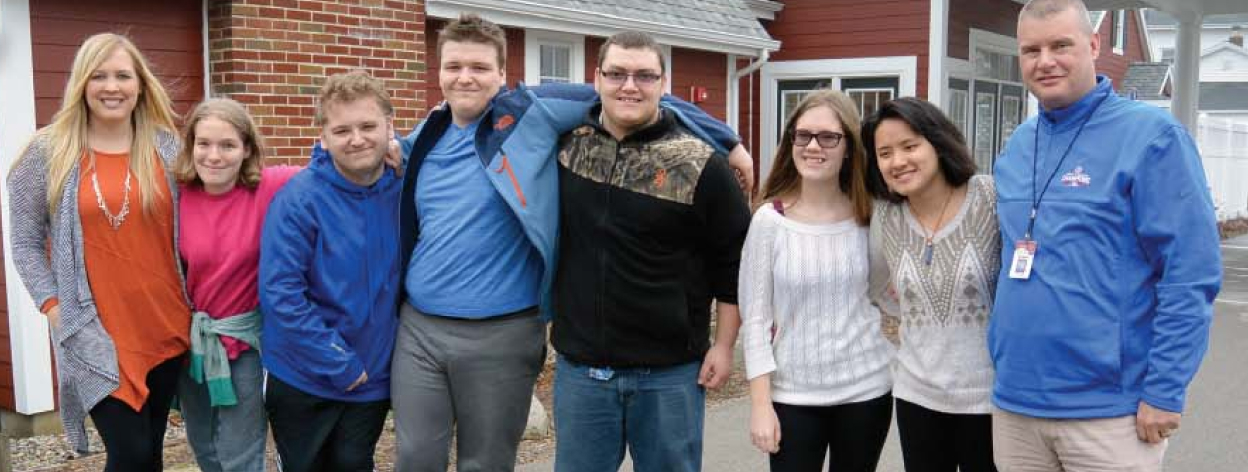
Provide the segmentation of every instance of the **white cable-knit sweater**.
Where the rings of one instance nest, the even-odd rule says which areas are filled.
[[[886,393],[893,387],[889,367],[893,353],[892,346],[881,333],[879,311],[870,303],[868,229],[851,220],[828,224],[805,224],[785,218],[768,204],[756,211],[744,246],[739,275],[739,303],[743,323],[742,330],[747,378],[771,373],[772,401],[795,405],[833,405],[868,400]],[[882,290],[887,279],[878,279],[874,285]],[[772,325],[776,328],[773,340]]]

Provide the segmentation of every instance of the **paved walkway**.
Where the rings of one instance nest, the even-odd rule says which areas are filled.
[[[1188,405],[1180,432],[1172,439],[1166,458],[1166,470],[1178,472],[1242,472],[1248,463],[1248,235],[1224,242],[1224,286],[1216,305],[1209,352],[1189,392]],[[749,398],[742,398],[718,406],[708,411],[704,446],[704,470],[708,472],[758,472],[767,470],[766,457],[751,446],[748,438]],[[883,453],[878,472],[902,472],[901,456],[894,426]],[[518,472],[548,472],[553,470],[553,463],[545,462],[519,467]],[[620,471],[632,472],[631,464],[627,462]]]

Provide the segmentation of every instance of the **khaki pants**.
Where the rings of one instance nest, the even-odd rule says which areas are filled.
[[[1140,440],[1135,432],[1135,415],[1098,419],[1043,419],[1007,412],[994,407],[992,414],[994,461],[1000,472],[1086,472],[1101,471],[1160,472],[1167,443],[1149,444]]]

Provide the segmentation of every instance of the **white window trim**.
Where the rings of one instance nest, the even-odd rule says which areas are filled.
[[[1112,49],[1114,54],[1120,55],[1124,55],[1125,45],[1127,38],[1126,10],[1115,10],[1114,15],[1113,28],[1110,33],[1114,36],[1114,45]]]
[[[776,110],[778,106],[776,99],[779,81],[786,80],[819,79],[832,79],[831,87],[840,89],[841,78],[885,76],[898,76],[898,97],[915,96],[917,88],[917,70],[918,60],[916,56],[888,56],[881,57],[846,59],[826,59],[768,62],[761,67],[760,100],[760,122],[759,159],[760,179],[765,179],[770,169],[778,137],[776,132],[777,124]]]
[[[672,46],[667,44],[661,44],[660,46],[663,52],[665,64],[665,81],[664,79],[665,87],[664,93],[671,94],[673,85],[673,73]]]
[[[1019,56],[1019,44],[1016,38],[1002,35],[978,29],[970,28],[970,58],[969,65],[974,66],[974,55],[978,49],[984,49],[995,52],[1013,56]]]
[[[209,12],[209,0],[203,0],[201,4],[202,16],[201,20],[203,63],[203,82],[204,90],[203,97],[208,98],[213,97],[211,85],[212,84],[211,51]]]
[[[569,70],[571,75],[571,83],[585,83],[585,67],[584,36],[573,34],[563,33],[532,29],[526,29],[525,34],[525,56],[524,81],[527,85],[534,86],[540,84],[540,46],[545,45],[571,46]]]
[[[958,59],[948,59],[949,75],[956,75],[962,78],[975,79],[974,70],[974,54],[978,48],[1019,57],[1019,44],[1017,38],[1002,35],[978,29],[970,28],[970,61],[965,61]],[[1000,83],[1004,83],[1023,86],[1027,98],[1024,119],[1038,113],[1039,105],[1036,97],[1027,90],[1025,83],[1003,81],[995,79],[984,79]],[[968,103],[968,110],[973,110],[973,93],[967,93],[972,97]],[[1026,73],[1020,69],[1020,74]],[[947,87],[947,83],[943,86]]]

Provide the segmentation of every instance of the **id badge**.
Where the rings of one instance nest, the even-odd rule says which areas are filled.
[[[1030,276],[1036,252],[1036,245],[1035,241],[1023,239],[1016,242],[1009,274],[1010,279],[1028,280]]]

